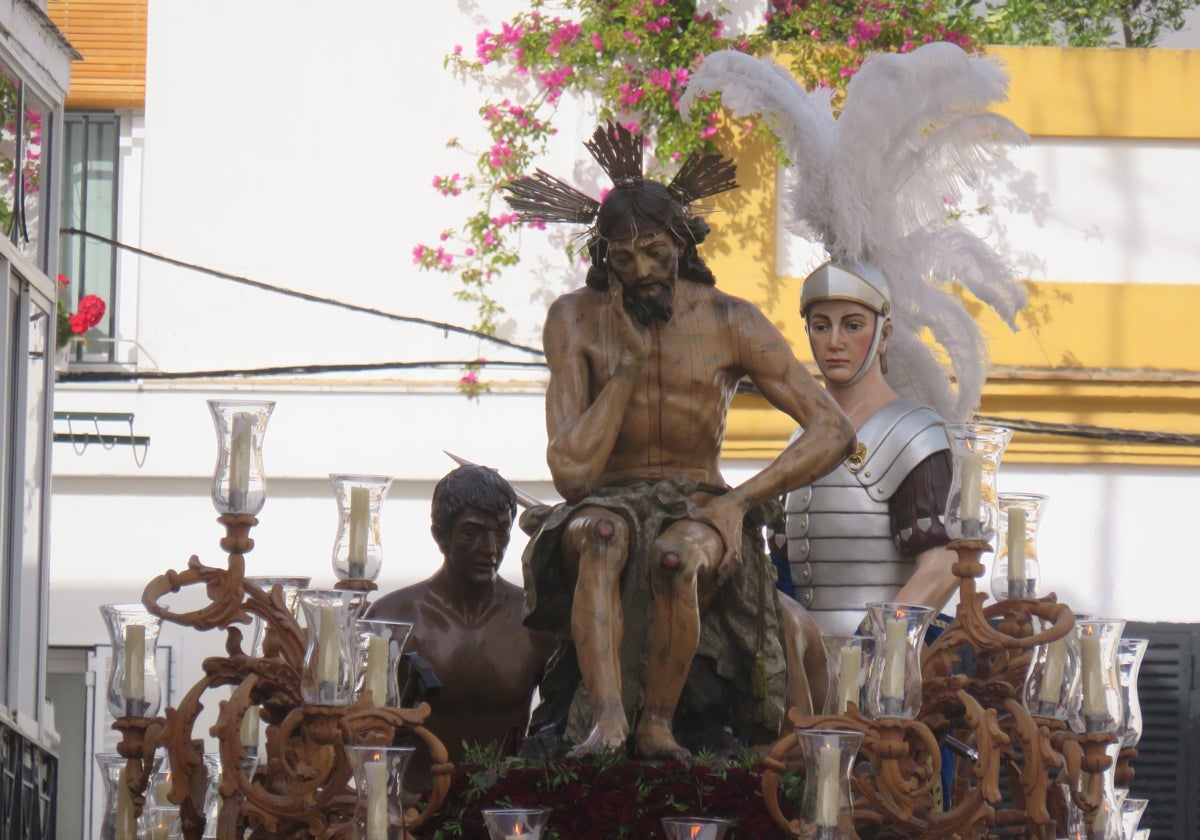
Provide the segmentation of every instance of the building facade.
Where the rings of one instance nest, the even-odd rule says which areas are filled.
[[[428,576],[441,561],[429,533],[428,505],[434,482],[454,465],[442,450],[494,467],[535,497],[555,498],[544,458],[543,371],[501,366],[489,375],[492,392],[470,401],[458,392],[459,370],[431,363],[482,357],[525,362],[530,355],[438,329],[316,301],[316,297],[440,323],[469,324],[474,316],[441,277],[419,272],[410,253],[473,210],[435,193],[429,181],[471,165],[463,151],[445,147],[452,136],[470,149],[485,141],[477,110],[484,96],[443,69],[443,56],[518,8],[519,3],[426,4],[419,13],[393,0],[331,3],[113,0],[114,30],[97,25],[84,3],[50,0],[50,13],[82,53],[61,133],[75,176],[64,202],[59,262],[77,288],[105,295],[111,313],[94,338],[78,346],[54,392],[53,507],[48,625],[56,725],[77,758],[62,837],[93,837],[100,815],[91,754],[116,743],[96,688],[104,683],[107,651],[100,604],[139,600],[147,580],[196,556],[213,566],[223,564],[210,492],[216,445],[206,399],[274,399],[264,450],[269,491],[248,563],[252,575],[302,575],[328,585],[338,516],[329,474],[359,472],[395,477],[383,513],[383,592]],[[1000,490],[1047,493],[1051,498],[1039,540],[1045,586],[1082,611],[1184,627],[1200,623],[1200,609],[1185,587],[1162,585],[1178,575],[1176,523],[1186,521],[1200,478],[1200,447],[1119,432],[1200,434],[1200,345],[1189,333],[1200,299],[1200,250],[1187,230],[1200,163],[1200,75],[1191,50],[1131,51],[1000,50],[1014,77],[1007,113],[1033,136],[1033,145],[1013,154],[1010,187],[978,221],[994,228],[1030,283],[1032,304],[1015,336],[989,323],[995,366],[980,414],[1001,420],[1034,422],[1037,432],[1018,432],[1002,470]],[[767,150],[744,146],[742,191],[721,199],[709,254],[722,286],[761,305],[807,357],[797,306],[799,283],[814,257],[784,235],[775,216],[776,174],[750,175]],[[494,291],[507,310],[500,334],[511,342],[537,347],[547,301],[583,280],[551,236],[530,230],[522,238],[522,263]],[[749,396],[736,400],[725,449],[725,478],[734,484],[775,456],[791,432],[786,419]],[[167,625],[160,640],[168,696],[178,698],[199,677],[202,657],[222,651],[224,639]],[[587,105],[566,101],[546,170],[588,178],[581,142],[594,126]],[[368,371],[301,374],[291,367],[390,363],[405,365]],[[520,534],[501,573],[519,583]],[[36,288],[48,307],[54,291],[43,275]],[[272,376],[243,376],[242,370],[288,367]]]

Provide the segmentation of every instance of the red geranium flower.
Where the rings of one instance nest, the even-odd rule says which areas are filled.
[[[70,329],[77,334],[82,334],[98,324],[106,312],[106,304],[98,295],[90,294],[85,296],[80,300],[77,312],[70,316]]]

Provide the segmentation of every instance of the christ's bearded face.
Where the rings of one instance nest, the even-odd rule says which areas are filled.
[[[633,238],[613,241],[609,244],[607,258],[610,275],[621,284],[626,311],[645,327],[655,321],[668,322],[672,314],[673,294],[678,275],[680,249],[672,235],[666,230]]]

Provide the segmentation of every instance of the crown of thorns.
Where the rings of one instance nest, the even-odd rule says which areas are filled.
[[[520,219],[594,225],[602,203],[539,168],[534,174],[519,178],[506,185],[506,200]],[[615,189],[635,189],[643,183],[643,135],[633,133],[624,127],[610,122],[597,128],[585,146],[612,181]],[[687,159],[666,188],[670,196],[685,209],[697,200],[737,188],[735,163],[719,154],[693,152]]]

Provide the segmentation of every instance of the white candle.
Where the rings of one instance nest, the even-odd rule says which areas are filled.
[[[1109,804],[1101,800],[1101,805],[1094,811],[1094,821],[1089,837],[1104,838],[1109,836],[1107,831],[1109,814]],[[1082,774],[1083,779],[1082,783],[1086,786],[1089,782],[1089,774],[1085,773]],[[1118,830],[1114,835],[1124,838],[1124,833]]]
[[[150,840],[169,840],[169,829],[165,824],[159,823],[152,826],[150,830]]]
[[[364,772],[367,796],[367,840],[387,840],[388,819],[387,796],[387,767],[384,761],[370,761],[364,763]]]
[[[860,704],[859,682],[862,664],[862,649],[856,645],[850,645],[841,649],[839,659],[839,707],[836,714],[841,714],[845,712],[849,702],[853,702],[856,706]]]
[[[1066,638],[1049,642],[1042,675],[1042,680],[1038,699],[1043,702],[1054,704],[1059,702],[1065,666],[1066,650]]]
[[[372,692],[373,701],[376,706],[385,706],[387,702],[388,650],[388,641],[380,635],[372,634],[368,637],[367,652],[367,660],[364,681],[364,689]]]
[[[171,789],[170,775],[168,774],[166,780],[158,783],[154,786],[154,805],[170,805],[169,796]]]
[[[882,676],[882,694],[884,698],[903,699],[905,683],[905,658],[907,647],[906,629],[908,623],[901,617],[887,620],[885,627],[885,651],[884,668]]]
[[[125,629],[125,657],[124,694],[127,701],[132,701],[136,704],[141,704],[145,698],[144,693],[145,626],[140,624],[126,624]],[[140,714],[140,705],[134,705],[135,713]]]
[[[319,620],[318,624],[317,665],[318,681],[322,683],[336,683],[341,655],[340,646],[338,642],[339,632],[339,609],[335,606],[320,606],[318,610]]]
[[[962,456],[961,491],[961,520],[980,520],[983,454],[977,453],[968,453]]]
[[[365,564],[368,539],[368,531],[370,508],[370,497],[368,487],[350,487],[349,559],[352,570],[355,566],[359,567],[357,577],[365,573],[361,569]]]
[[[260,715],[259,706],[252,705],[247,708],[242,721],[240,736],[243,747],[253,748],[257,748],[259,744],[259,723]]]
[[[1082,628],[1080,643],[1082,666],[1083,712],[1084,717],[1101,718],[1107,713],[1101,671],[1100,635],[1094,626],[1087,626]]]
[[[816,825],[824,827],[836,826],[838,822],[839,802],[839,775],[841,756],[841,748],[827,743],[820,750],[818,762]]]
[[[1007,577],[1008,581],[1023,583],[1026,579],[1026,557],[1025,553],[1026,533],[1026,512],[1023,508],[1012,506],[1007,509],[1007,532],[1008,572]]]
[[[127,783],[127,767],[122,767],[119,773],[117,784],[116,824],[116,840],[136,840],[136,823],[133,808],[132,798]]]
[[[236,413],[232,419],[232,426],[230,452],[230,475],[229,482],[230,502],[232,507],[240,508],[245,506],[249,485],[253,415],[248,413]]]

